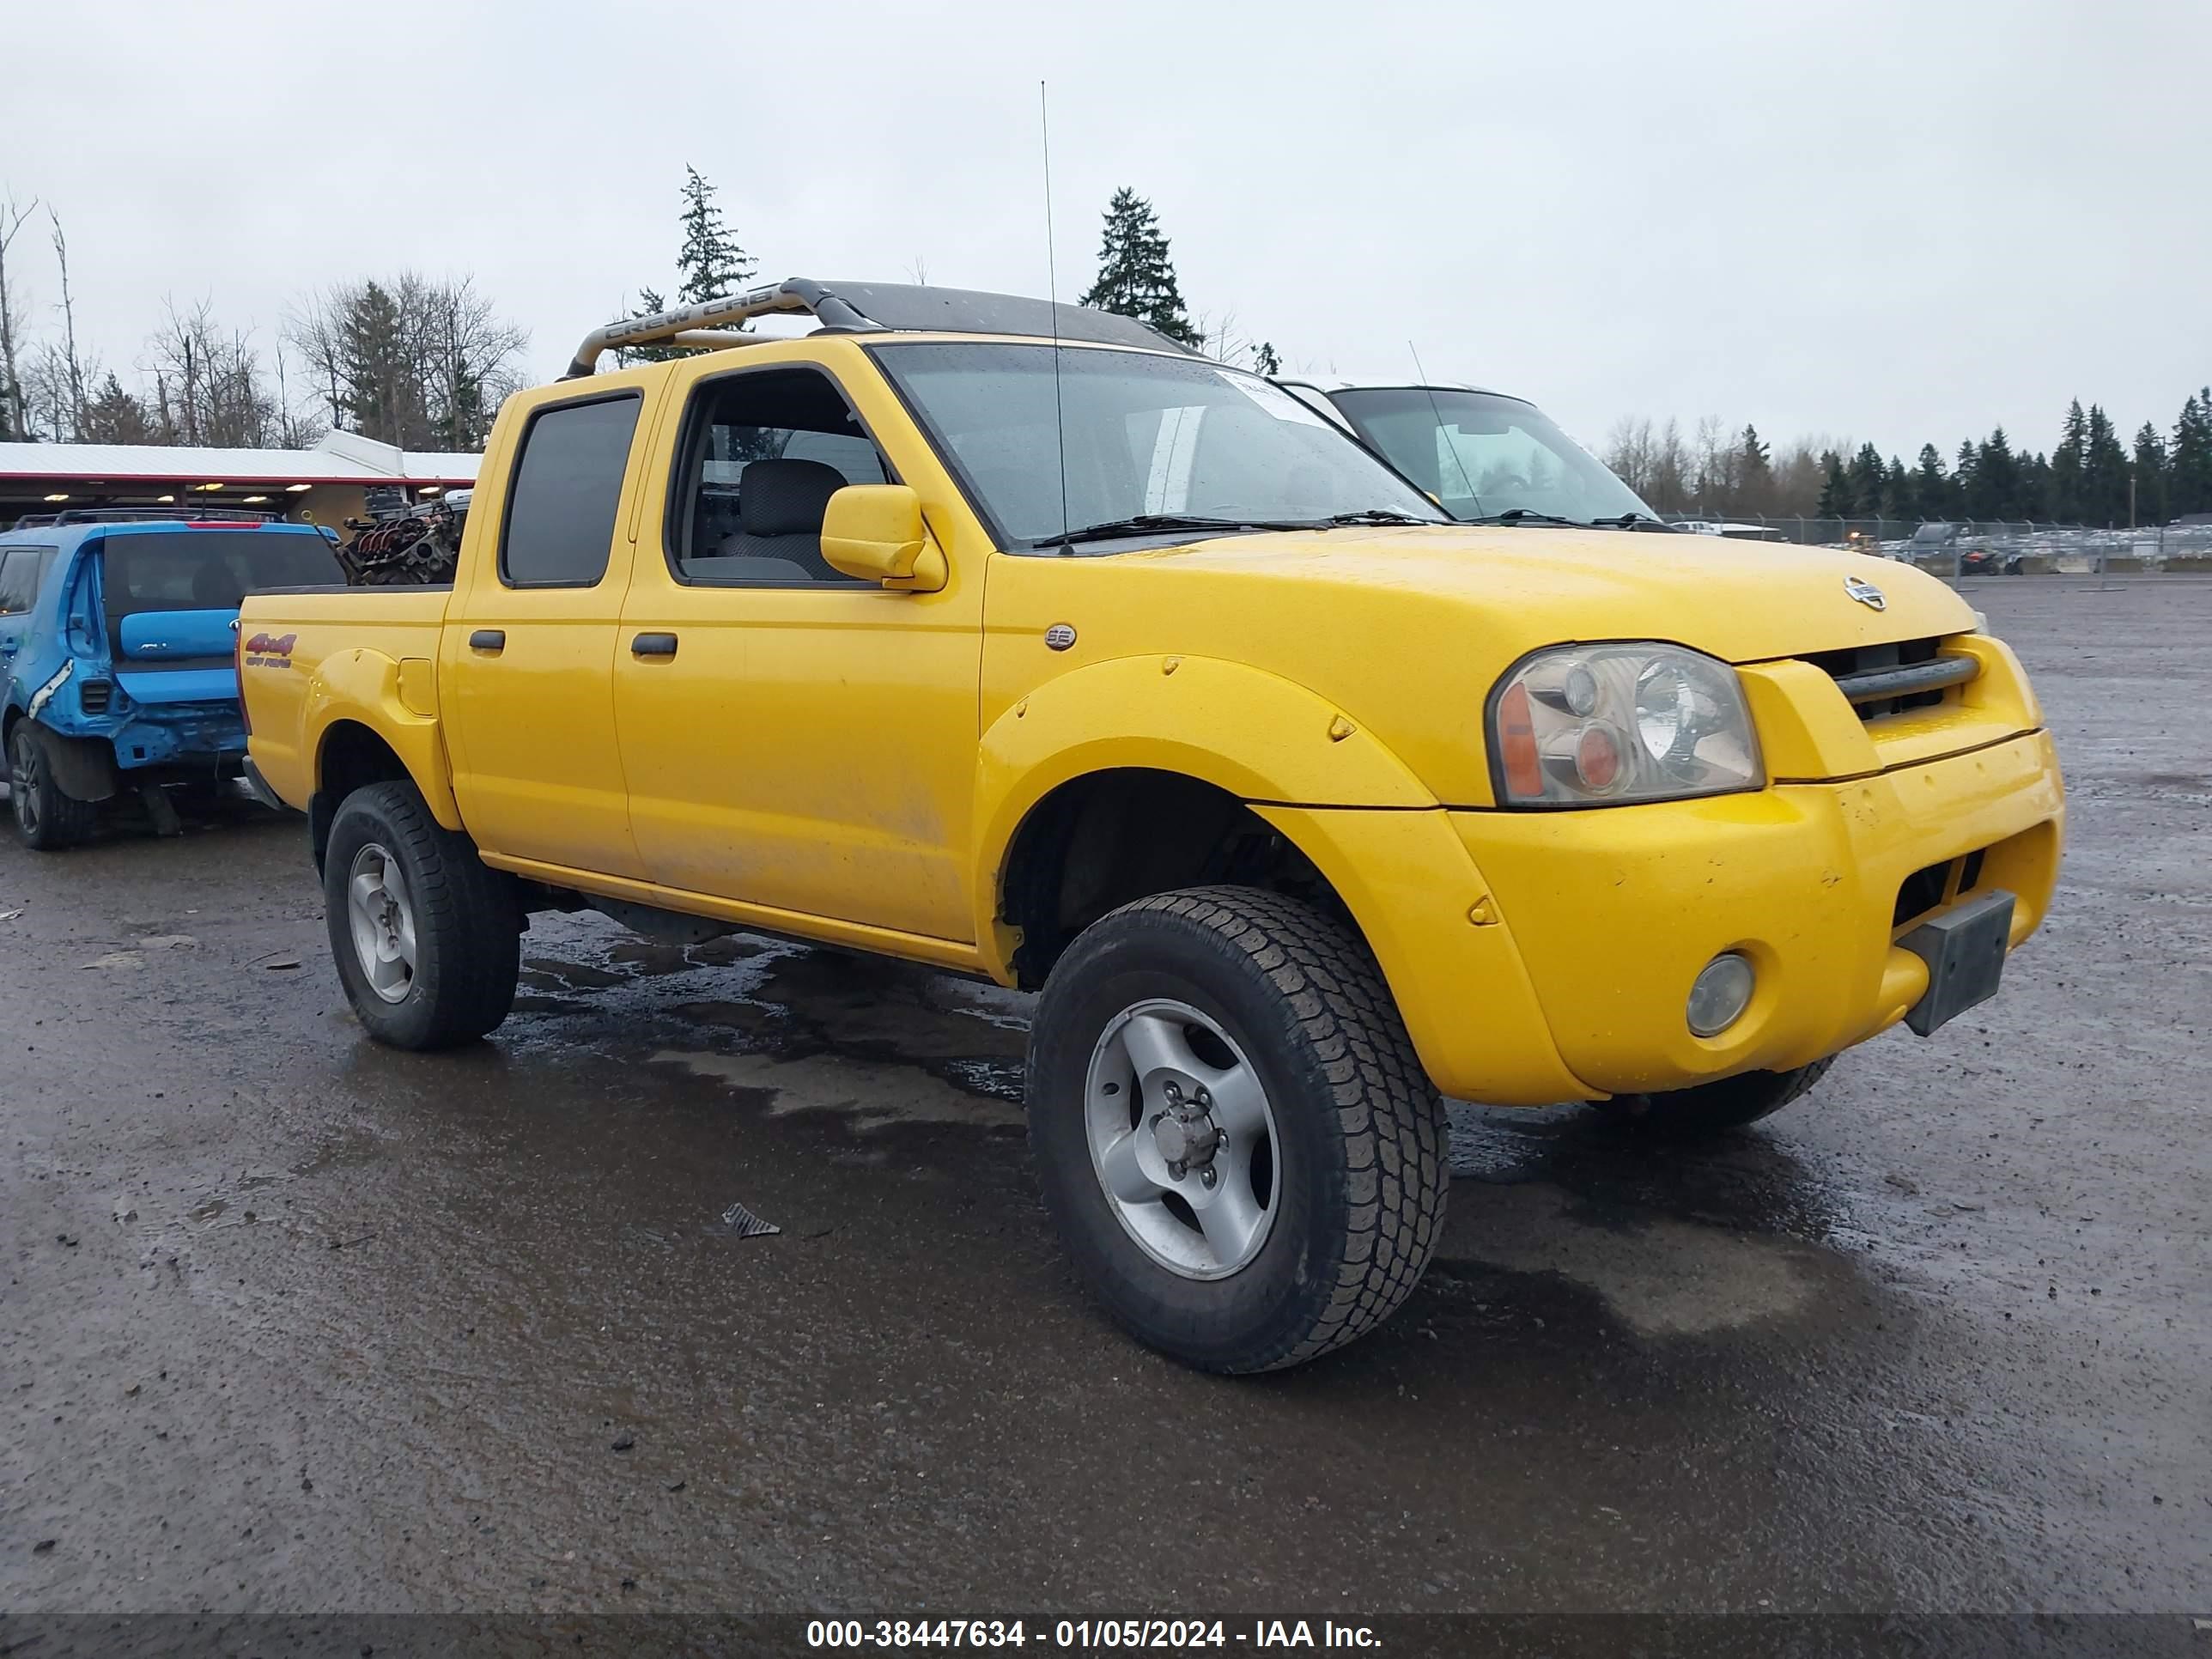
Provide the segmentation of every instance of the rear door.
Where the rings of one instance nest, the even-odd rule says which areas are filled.
[[[645,389],[635,386],[544,399],[524,419],[510,456],[487,457],[486,477],[507,480],[504,492],[479,489],[441,654],[441,699],[453,758],[455,795],[471,833],[485,853],[551,869],[641,878],[616,738],[611,677],[617,632],[631,567],[631,531],[652,427]]]

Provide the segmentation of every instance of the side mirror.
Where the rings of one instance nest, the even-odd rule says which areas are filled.
[[[927,531],[917,492],[907,485],[848,485],[834,492],[826,506],[821,538],[822,556],[835,568],[848,576],[880,582],[888,588],[912,592],[935,592],[944,588],[949,575],[945,555]]]

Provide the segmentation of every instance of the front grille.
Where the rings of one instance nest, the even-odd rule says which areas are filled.
[[[1832,677],[1863,720],[1869,722],[1913,708],[1942,705],[1951,687],[1977,678],[1980,665],[1972,658],[1940,656],[1940,636],[1810,654],[1805,659]]]
[[[81,708],[86,714],[104,714],[109,710],[113,689],[111,682],[100,679],[88,679],[80,684],[79,693]]]

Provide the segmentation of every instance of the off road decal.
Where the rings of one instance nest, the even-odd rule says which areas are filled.
[[[264,632],[258,632],[246,641],[243,659],[245,666],[286,669],[292,665],[291,653],[296,640],[296,634],[272,636]]]

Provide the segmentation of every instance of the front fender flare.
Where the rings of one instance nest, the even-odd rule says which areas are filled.
[[[359,723],[380,738],[398,757],[441,827],[457,831],[464,828],[453,790],[451,765],[437,714],[418,712],[401,693],[401,661],[380,652],[358,647],[333,653],[318,665],[305,698],[302,725],[305,754],[313,757],[313,787],[319,793],[323,787],[323,750],[331,728],[343,720]]]
[[[1079,776],[1133,767],[1175,773],[1210,783],[1247,802],[1433,810],[1440,803],[1391,750],[1330,701],[1285,678],[1234,661],[1196,656],[1145,655],[1092,663],[1045,683],[1005,710],[981,736],[977,778],[976,936],[990,956],[1006,945],[996,915],[1004,864],[1023,820],[1053,789]]]

